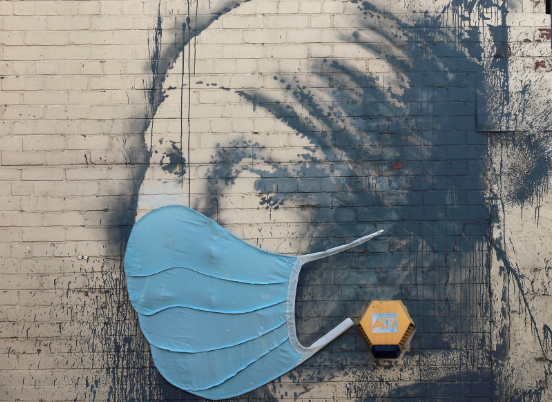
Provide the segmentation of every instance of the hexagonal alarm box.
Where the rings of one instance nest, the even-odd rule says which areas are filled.
[[[402,301],[398,300],[388,300],[384,301],[371,301],[358,324],[359,329],[367,341],[375,358],[398,358],[406,342],[414,329],[415,325]]]

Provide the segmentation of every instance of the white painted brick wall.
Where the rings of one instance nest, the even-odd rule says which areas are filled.
[[[543,129],[534,127],[544,114],[551,69],[550,16],[545,15],[545,2],[525,0],[490,6],[453,1],[356,2],[344,1],[200,1],[191,1],[28,1],[0,1],[0,401],[145,401],[195,398],[168,385],[155,369],[127,294],[121,260],[132,223],[150,210],[166,204],[185,204],[205,213],[248,242],[273,252],[297,254],[320,250],[383,227],[388,235],[362,249],[304,270],[298,291],[298,326],[302,342],[310,343],[347,316],[358,318],[370,299],[401,298],[406,301],[419,329],[408,351],[398,363],[377,364],[357,330],[353,329],[299,369],[246,396],[247,400],[402,400],[509,400],[526,391],[550,401],[546,371],[551,357],[548,264],[550,253],[548,178],[520,205],[502,193],[502,180],[515,186],[517,156],[529,150],[551,149]],[[523,106],[512,102],[507,111],[525,122],[527,140],[519,144],[509,135],[476,132],[476,79],[484,75],[484,90],[525,95]],[[192,39],[182,50],[182,28],[189,8]],[[501,355],[505,342],[524,346]],[[530,153],[525,168],[531,170],[539,153]],[[504,305],[511,306],[510,317],[500,313]],[[505,43],[509,54],[496,57]],[[481,225],[490,230],[474,234]],[[158,103],[149,96],[166,97]],[[186,162],[178,166],[179,152]]]

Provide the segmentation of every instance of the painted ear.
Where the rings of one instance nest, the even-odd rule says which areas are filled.
[[[298,256],[297,259],[303,266],[307,262],[317,260],[323,258],[340,253],[344,251],[362,244],[378,236],[384,232],[384,230],[380,230],[376,232],[366,236],[360,238],[348,244],[332,248],[326,251]]]

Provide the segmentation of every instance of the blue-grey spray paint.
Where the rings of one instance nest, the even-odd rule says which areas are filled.
[[[486,157],[489,143],[511,140],[506,136],[489,138],[475,131],[474,118],[455,114],[458,107],[472,107],[475,100],[473,76],[457,74],[453,80],[446,79],[445,55],[463,57],[460,47],[474,57],[482,56],[482,48],[469,44],[469,39],[477,35],[479,27],[461,28],[462,15],[458,14],[457,43],[433,42],[437,20],[431,24],[409,25],[365,2],[356,3],[366,23],[379,18],[392,19],[407,38],[406,42],[384,37],[408,56],[400,57],[389,46],[367,43],[358,44],[378,53],[411,82],[401,95],[383,91],[376,78],[336,60],[322,60],[316,73],[339,72],[361,91],[355,97],[338,78],[334,83],[333,104],[318,103],[316,91],[297,79],[282,77],[295,104],[300,104],[309,113],[303,116],[293,105],[276,102],[260,90],[237,92],[255,108],[264,108],[313,144],[311,148],[323,146],[324,160],[313,159],[307,149],[295,175],[303,180],[331,176],[348,178],[339,184],[327,180],[323,183],[338,193],[331,197],[320,190],[313,198],[294,189],[270,193],[278,178],[289,177],[287,167],[276,164],[255,171],[263,176],[254,185],[264,193],[259,207],[275,209],[293,199],[303,199],[304,207],[313,209],[313,232],[321,239],[312,249],[321,249],[378,228],[386,228],[389,237],[360,253],[351,253],[349,258],[318,263],[303,271],[298,292],[298,330],[301,341],[307,343],[335,323],[314,318],[323,299],[325,317],[358,316],[370,298],[399,298],[405,300],[420,329],[405,359],[413,365],[430,358],[432,348],[457,350],[460,345],[472,345],[463,365],[454,373],[432,379],[429,372],[422,372],[418,383],[387,391],[371,385],[379,374],[374,370],[358,333],[309,362],[316,381],[328,380],[342,373],[353,373],[359,381],[349,386],[349,398],[356,399],[385,396],[420,398],[462,396],[500,397],[501,360],[509,345],[491,345],[487,325],[490,315],[489,255],[492,248],[505,264],[505,280],[523,293],[523,287],[500,244],[491,243],[489,232],[499,204],[486,200],[481,161]],[[120,354],[112,363],[113,387],[112,400],[175,399],[187,395],[162,381],[153,369],[124,372],[129,366],[152,367],[149,355],[137,331],[134,316],[128,310],[123,278],[115,278],[112,300],[120,300],[115,311],[100,312],[99,317],[111,320],[99,334],[129,334],[124,342],[114,339]],[[159,16],[152,59],[152,87],[149,94],[150,107],[141,132],[145,133],[164,97],[163,83],[172,65],[187,44],[215,20],[199,20],[188,34],[175,32],[179,45],[161,52],[161,25]],[[511,185],[516,191],[499,202],[530,203],[547,191],[548,158],[540,155]],[[240,173],[237,162],[246,157],[256,158],[255,152],[262,144],[231,144],[218,156],[229,162],[211,169],[210,199],[215,199]],[[507,45],[498,24],[490,29],[498,51],[492,67],[501,72],[501,94],[508,97]],[[443,10],[444,14],[459,6],[471,13],[482,10],[507,12],[504,2],[454,0]],[[147,145],[130,146],[141,151],[128,159],[136,171],[137,190],[147,167]],[[550,328],[539,329],[525,301],[530,325],[545,352],[550,353]],[[538,155],[539,140],[519,141],[516,146],[531,155]],[[515,396],[521,401],[538,401],[543,388],[536,387],[531,393]],[[464,330],[458,317],[473,317],[469,322],[477,328],[477,337]],[[290,375],[305,379],[313,374],[306,366]],[[279,393],[278,383],[261,394],[268,400]],[[329,294],[315,294],[320,283],[334,285]],[[137,192],[124,204],[135,211]],[[481,67],[474,63],[462,70],[479,72]],[[329,303],[334,291],[341,295],[338,303]],[[444,110],[436,111],[435,102],[442,98]],[[476,352],[497,351],[490,359]],[[229,12],[237,3],[229,3],[220,13]],[[431,300],[441,300],[441,308],[431,304]],[[131,225],[134,215],[130,214],[124,224]],[[386,102],[391,98],[408,107]],[[359,40],[359,33],[343,40]],[[501,328],[506,340],[508,327]],[[181,157],[168,163],[183,162]],[[355,211],[356,221],[348,212]],[[431,87],[431,94],[421,91]]]
[[[189,399],[190,395],[168,384],[159,374],[152,361],[148,345],[139,330],[135,313],[130,309],[121,258],[117,263],[118,268],[102,265],[101,270],[103,279],[101,288],[96,288],[96,284],[90,284],[90,303],[98,307],[90,330],[93,335],[88,341],[92,349],[94,366],[106,368],[108,378],[112,381],[108,397],[108,401],[133,401],[177,399]],[[218,9],[211,9],[211,15],[193,17],[194,26],[185,33],[182,27],[184,23],[189,26],[192,21],[183,16],[175,17],[173,29],[162,29],[161,1],[159,1],[158,13],[151,41],[149,41],[151,78],[145,95],[148,105],[144,113],[133,120],[129,132],[123,139],[123,153],[134,183],[134,190],[132,194],[122,195],[118,205],[113,206],[112,224],[119,228],[113,235],[113,242],[121,241],[119,255],[123,255],[124,245],[135,219],[140,186],[145,176],[153,148],[153,119],[157,111],[167,96],[164,84],[170,70],[187,45],[221,16],[227,13],[249,0],[224,1],[217,4]],[[164,155],[163,166],[164,170],[183,176],[187,173],[182,168],[186,162],[182,156],[182,148],[172,144],[173,152]],[[162,41],[163,38],[174,38],[172,43],[167,40]],[[150,136],[147,141],[148,129]]]
[[[485,186],[479,179],[483,173],[483,166],[476,164],[486,157],[487,141],[484,134],[475,132],[475,125],[465,121],[460,130],[469,133],[446,133],[445,127],[457,124],[453,117],[443,118],[440,126],[436,124],[427,132],[413,133],[407,123],[395,133],[385,124],[375,130],[395,134],[396,138],[382,145],[395,150],[391,155],[400,155],[399,147],[411,145],[409,138],[400,135],[417,135],[416,144],[433,144],[429,155],[418,152],[418,163],[410,161],[405,166],[412,170],[405,175],[428,174],[433,176],[430,184],[424,176],[414,176],[406,196],[409,201],[405,205],[415,206],[420,202],[433,208],[418,207],[418,212],[434,225],[424,231],[424,222],[416,222],[406,210],[414,208],[391,206],[399,220],[411,219],[408,224],[395,222],[388,230],[397,238],[411,237],[422,241],[427,249],[423,251],[410,247],[409,251],[414,251],[414,257],[405,255],[395,260],[392,255],[382,258],[407,265],[409,259],[413,258],[415,267],[414,294],[404,286],[400,293],[376,294],[380,297],[401,297],[410,301],[410,307],[419,313],[418,319],[424,320],[419,307],[427,300],[436,299],[435,291],[444,291],[444,304],[452,298],[457,304],[467,305],[465,310],[456,311],[456,323],[445,323],[441,331],[467,331],[456,325],[466,315],[490,317],[489,253],[492,248],[505,264],[507,277],[517,289],[530,320],[528,325],[536,336],[544,354],[548,349],[543,342],[515,269],[509,264],[505,253],[490,239],[492,202],[486,202],[484,194]],[[333,160],[337,152],[344,159],[354,162],[363,161],[363,156],[350,144],[362,143],[362,139],[350,132],[363,131],[364,127],[354,124],[349,130],[341,116],[384,116],[389,115],[432,116],[434,111],[410,109],[405,113],[394,105],[375,111],[369,103],[339,104],[344,101],[357,101],[345,91],[336,90],[333,95],[336,105],[324,110],[311,91],[295,79],[287,88],[293,99],[309,112],[307,117],[301,117],[291,104],[286,105],[275,102],[260,91],[237,91],[239,95],[251,102],[254,107],[263,107],[314,144],[330,146],[325,150],[328,160]],[[473,356],[462,374],[467,382],[480,381],[481,385],[477,394],[457,382],[449,383],[446,377],[440,379],[441,387],[432,387],[425,383],[391,392],[387,396],[438,397],[454,394],[459,396],[502,397],[507,391],[499,387],[508,374],[500,359],[495,354],[493,361],[486,361],[487,371],[480,371],[477,357]],[[520,138],[516,150],[524,154],[529,166],[511,179],[508,195],[502,198],[502,202],[514,202],[522,205],[537,200],[536,215],[538,219],[538,201],[547,190],[549,162],[544,139]],[[500,26],[490,28],[497,50],[491,66],[501,74],[500,89],[506,103],[509,97],[507,60],[509,53],[504,32],[506,10],[505,3],[473,2],[463,6],[471,12],[477,7],[501,12]],[[329,66],[346,74],[362,91],[360,98],[377,101],[380,106],[387,95],[374,89],[376,84],[371,77],[332,60]],[[430,56],[413,69],[409,65],[392,54],[385,57],[392,65],[409,77],[414,86],[406,89],[402,96],[391,95],[399,101],[417,100],[415,75],[417,66],[423,72],[436,70]],[[362,205],[374,210],[378,207],[389,206],[389,201],[373,195],[374,189],[367,186],[360,190],[361,195],[356,195],[354,185],[343,189],[345,201],[343,207]],[[443,80],[441,93],[448,93],[448,113],[454,116],[456,107],[462,106],[461,101],[475,101],[474,92],[468,99],[457,83]],[[423,260],[429,253],[438,270],[444,268],[448,277],[442,290],[438,281],[425,290],[423,280],[427,267]],[[414,353],[424,354],[424,337],[428,337],[443,316],[435,315],[433,322],[424,321],[424,327],[417,333],[419,350],[413,350]],[[381,390],[374,392],[370,385],[354,384],[349,391],[352,399],[381,396]],[[447,284],[451,270],[461,278],[466,274],[467,290],[453,291],[447,297]],[[440,61],[439,54],[454,55],[458,50],[448,44],[435,44],[429,54]],[[478,349],[484,352],[492,347],[487,323],[469,319],[471,325],[479,325],[486,341]],[[366,18],[395,18],[388,15],[383,16],[368,1],[359,5]],[[409,43],[414,43],[414,37],[406,33],[408,39],[402,49],[407,55],[406,60],[421,60],[415,45],[409,47]],[[312,160],[305,161],[301,177],[324,177],[323,169],[316,170]],[[519,393],[520,400],[539,400],[544,386],[539,385],[532,391]],[[339,173],[353,182],[355,177],[366,177],[369,173],[358,174],[359,163],[355,163],[354,173],[347,167]],[[335,138],[328,144],[327,134],[318,128],[331,127],[331,132],[344,132],[343,139]],[[430,34],[436,30],[407,26],[394,19],[401,28],[418,28],[416,35]],[[328,223],[340,222],[337,213],[338,209],[334,207],[332,215],[319,218]],[[457,252],[468,260],[456,265],[451,257]],[[482,50],[472,46],[469,50],[471,56],[481,56]],[[256,184],[256,189],[271,188],[262,184],[270,179],[259,179]],[[435,166],[427,168],[420,165],[429,160],[435,161]],[[287,177],[285,170],[276,165],[271,169],[282,172],[281,177]],[[447,188],[457,191],[455,195],[443,194]],[[359,370],[359,377],[368,380],[370,376]],[[490,142],[504,141],[504,136],[496,136]],[[480,71],[481,67],[474,64],[468,71]],[[469,38],[478,27],[467,28]],[[278,194],[282,200],[296,194]],[[455,268],[470,267],[467,272],[458,272]],[[505,345],[494,345],[501,354]],[[366,271],[365,283],[370,283],[370,274]],[[365,45],[382,54],[377,46]],[[439,261],[439,251],[444,251],[443,260]],[[404,172],[403,162],[395,164]],[[379,160],[370,154],[367,161]],[[467,79],[466,87],[475,90]],[[429,86],[436,87],[441,86],[434,81]],[[313,211],[313,221],[320,211]],[[462,141],[454,135],[466,136]],[[373,216],[386,210],[380,208]],[[427,74],[422,79],[434,79]],[[433,96],[438,99],[439,94],[435,90]],[[422,269],[420,283],[418,267]],[[369,138],[371,133],[366,131],[364,135]],[[454,225],[458,227],[457,231],[451,230]],[[451,6],[461,6],[460,1]],[[421,201],[417,198],[423,190]],[[449,288],[454,289],[454,279]],[[471,336],[465,332],[466,341]],[[335,365],[340,366],[334,356]],[[463,192],[471,189],[469,194]],[[467,195],[472,199],[463,198]]]

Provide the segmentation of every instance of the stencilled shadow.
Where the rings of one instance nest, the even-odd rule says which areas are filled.
[[[326,249],[383,228],[386,235],[355,251],[306,266],[301,273],[296,308],[299,340],[304,344],[310,344],[347,317],[358,318],[371,299],[403,299],[417,325],[417,333],[400,366],[375,364],[362,337],[354,328],[286,377],[297,383],[329,381],[335,378],[347,379],[346,398],[357,400],[373,397],[401,397],[418,398],[460,396],[499,396],[497,376],[507,377],[507,367],[500,364],[501,354],[507,353],[507,345],[493,345],[491,337],[490,261],[492,248],[491,233],[498,201],[487,199],[488,189],[484,178],[489,146],[487,135],[475,131],[476,76],[485,68],[481,62],[487,51],[476,41],[484,24],[489,31],[489,47],[502,50],[507,39],[501,27],[507,6],[502,3],[453,0],[440,15],[408,14],[396,16],[368,2],[351,2],[358,6],[357,27],[343,30],[338,40],[353,44],[383,63],[381,73],[337,57],[312,59],[307,83],[291,74],[279,74],[273,77],[284,95],[280,100],[270,91],[220,88],[234,92],[253,107],[265,110],[310,144],[302,150],[299,163],[279,164],[263,156],[263,143],[231,139],[211,158],[216,161],[208,171],[202,212],[218,221],[218,203],[226,188],[244,172],[258,174],[252,186],[260,193],[259,208],[276,211],[290,206],[311,214],[311,228],[294,233],[297,237],[312,238],[309,251]],[[117,356],[107,360],[114,381],[109,400],[177,400],[193,398],[164,381],[153,366],[146,342],[139,333],[134,312],[129,311],[123,273],[115,282],[116,311],[98,313],[99,318],[115,318],[99,336],[125,334],[123,339],[115,338]],[[176,28],[164,31],[165,38],[175,36],[174,46],[161,47],[161,15],[154,38],[151,67],[153,79],[140,144],[129,143],[146,161],[153,153],[153,118],[167,95],[162,84],[179,55],[185,52],[189,63],[192,40],[216,20],[214,16],[194,21],[192,13],[174,22]],[[160,156],[163,170],[182,180],[187,180],[185,145],[182,140],[170,144],[171,152]],[[276,400],[285,389],[281,378],[239,400]],[[490,66],[501,73],[500,87],[505,97],[508,92],[508,70],[505,56],[492,58]],[[546,189],[548,159],[529,171],[539,175],[536,192]],[[127,210],[136,211],[140,186],[148,170],[146,162],[136,176],[137,188]],[[535,193],[520,187],[515,196],[527,202]],[[218,14],[229,13],[242,2],[227,2]],[[541,390],[538,386],[532,392],[530,400],[538,400]],[[550,342],[550,332],[543,329],[542,343]],[[409,385],[384,381],[397,379],[399,374]],[[527,175],[521,172],[517,183],[523,183]],[[136,371],[126,369],[137,366],[149,368]],[[297,186],[285,187],[291,178]],[[470,25],[472,17],[481,24]]]
[[[345,336],[289,375],[296,380],[326,380],[341,376],[353,379],[346,396],[353,399],[382,396],[409,397],[496,397],[516,390],[500,389],[511,369],[499,354],[508,352],[506,335],[493,345],[490,270],[491,250],[507,263],[507,257],[491,239],[492,223],[497,221],[497,199],[487,199],[486,164],[490,147],[505,136],[490,137],[476,130],[476,95],[478,75],[491,68],[500,79],[495,89],[507,100],[509,84],[505,22],[507,11],[505,3],[453,1],[440,16],[396,17],[367,2],[358,3],[361,22],[357,29],[345,30],[340,39],[345,43],[352,43],[386,61],[391,68],[386,74],[372,74],[343,59],[313,59],[309,71],[314,77],[306,83],[291,75],[273,76],[285,92],[284,101],[264,90],[239,90],[235,92],[255,108],[263,108],[311,144],[301,156],[303,161],[292,166],[273,163],[268,169],[255,171],[264,177],[295,177],[301,190],[270,194],[272,178],[256,179],[254,187],[279,205],[300,205],[310,210],[313,224],[310,231],[301,235],[312,237],[311,251],[319,250],[383,228],[386,236],[361,250],[307,266],[300,276],[297,310],[299,338],[307,345],[346,316],[359,318],[370,299],[403,299],[417,323],[418,333],[403,365],[420,365],[412,376],[417,385],[374,387],[373,382],[393,377],[376,368],[359,333]],[[518,143],[530,166],[519,169],[511,182],[512,190],[504,201],[524,204],[538,198],[548,187],[549,160],[541,141],[531,133]],[[526,301],[524,306],[545,356],[547,325],[539,330]],[[485,27],[488,31],[487,43],[494,55],[474,41]],[[518,393],[539,400],[543,385]],[[525,301],[524,286],[510,269],[514,286]],[[466,23],[475,17],[479,25]],[[311,84],[319,80],[328,86]]]

